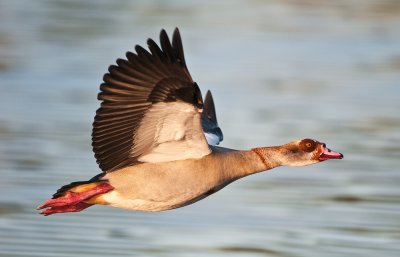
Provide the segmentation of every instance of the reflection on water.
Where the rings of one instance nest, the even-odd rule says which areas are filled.
[[[398,256],[400,249],[400,175],[398,171],[400,148],[400,86],[400,32],[400,4],[396,1],[237,1],[197,1],[188,3],[156,1],[33,1],[21,0],[0,3],[0,236],[0,256],[291,256]],[[225,135],[224,146],[236,148],[280,144],[296,138],[313,137],[344,153],[346,159],[303,168],[281,168],[236,182],[220,192],[198,203],[181,209],[159,213],[141,213],[103,207],[93,207],[82,213],[44,217],[37,214],[35,207],[63,184],[88,178],[99,172],[90,149],[91,122],[98,104],[96,97],[101,78],[108,65],[137,43],[144,44],[147,37],[155,37],[163,26],[170,32],[178,25],[182,32],[189,68],[204,92],[209,88],[214,91],[221,126]]]

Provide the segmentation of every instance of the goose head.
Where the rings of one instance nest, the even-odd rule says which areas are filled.
[[[327,148],[326,144],[312,139],[308,139],[297,140],[284,145],[281,148],[282,158],[283,156],[282,164],[289,166],[305,166],[332,159],[343,159],[343,154],[331,150]]]

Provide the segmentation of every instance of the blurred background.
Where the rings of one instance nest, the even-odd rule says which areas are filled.
[[[400,0],[343,0],[339,1],[301,0],[147,1],[1,0],[0,9],[0,257],[61,256],[272,256],[287,257],[400,256],[400,242]],[[145,213],[95,206],[80,213],[42,217],[34,208],[63,185],[72,181],[88,179],[99,172],[91,148],[91,123],[99,103],[96,98],[103,75],[109,66],[137,44],[146,45],[146,38],[157,38],[162,27],[170,33],[178,26],[182,35],[187,63],[193,77],[205,93],[208,88],[213,91],[219,122],[225,137],[222,146],[243,149],[254,147],[282,144],[295,139],[310,137],[327,143],[330,148],[344,153],[345,159],[301,168],[279,168],[245,178],[232,184],[218,193],[185,208],[159,213]]]

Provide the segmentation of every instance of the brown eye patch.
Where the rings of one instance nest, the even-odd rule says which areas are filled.
[[[302,150],[307,152],[311,152],[315,150],[316,146],[317,145],[315,141],[311,139],[305,139],[301,141],[299,145]]]

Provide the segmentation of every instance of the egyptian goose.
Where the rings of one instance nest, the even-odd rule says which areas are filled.
[[[259,147],[248,150],[235,150],[216,146],[223,138],[222,130],[218,126],[212,94],[208,91],[204,102],[198,85],[193,80],[185,64],[184,54],[179,30],[175,29],[171,43],[165,30],[161,30],[160,39],[161,49],[151,38],[147,41],[149,52],[139,45],[135,47],[136,53],[127,52],[126,59],[118,59],[115,65],[111,65],[104,76],[98,99],[102,101],[94,119],[92,138],[92,144],[97,162],[103,172],[87,181],[74,182],[62,187],[48,200],[38,207],[44,215],[68,212],[78,212],[94,204],[99,204],[141,211],[162,211],[181,207],[198,201],[221,189],[230,183],[245,176],[284,165],[293,166],[304,166],[331,159],[342,159],[343,155],[328,149],[325,144],[311,139],[298,140],[279,146]]]

